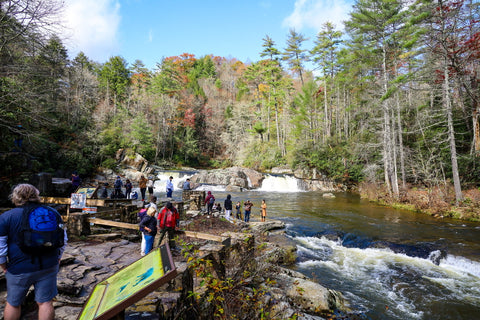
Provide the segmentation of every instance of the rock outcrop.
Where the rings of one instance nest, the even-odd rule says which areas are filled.
[[[229,187],[233,191],[235,187],[247,189],[259,188],[264,177],[263,174],[252,169],[237,167],[232,167],[227,169],[203,170],[200,171],[191,178],[191,181],[196,184],[206,184],[221,185]]]
[[[231,239],[231,243],[227,247],[207,241],[203,245],[196,241],[204,255],[198,261],[209,259],[205,253],[218,247],[219,251],[211,257],[217,257],[212,265],[219,269],[214,272],[222,279],[242,276],[246,270],[249,276],[240,280],[246,285],[244,294],[249,295],[250,286],[257,288],[260,293],[262,310],[270,310],[271,319],[289,319],[294,316],[300,319],[313,319],[331,310],[346,310],[344,299],[340,293],[326,288],[297,272],[281,266],[294,263],[296,246],[280,231],[284,222],[270,221],[266,223],[252,222],[250,227],[241,232],[229,232],[222,235]],[[132,241],[131,234],[117,233],[93,235],[81,241],[70,242],[62,259],[58,280],[58,295],[54,304],[56,311],[56,319],[65,320],[76,319],[94,286],[114,273],[140,258],[140,240]],[[166,319],[195,303],[199,303],[195,309],[203,314],[196,314],[195,319],[211,319],[208,299],[191,300],[191,292],[201,296],[206,292],[200,284],[203,280],[193,272],[202,266],[196,265],[192,271],[190,260],[177,253],[174,258],[178,274],[176,279],[156,290],[126,309],[127,319]],[[6,291],[0,295],[0,305],[4,306]],[[253,307],[247,311],[257,318]],[[30,293],[27,300],[31,301],[34,296]],[[233,311],[234,304],[228,307]],[[250,258],[251,253],[256,258]],[[34,311],[28,315],[34,316]]]

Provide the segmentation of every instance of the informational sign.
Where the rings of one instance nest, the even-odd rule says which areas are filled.
[[[85,207],[83,208],[82,209],[82,213],[89,214],[93,214],[97,213],[97,207]]]
[[[96,196],[96,195],[98,188],[99,187],[80,187],[76,192],[76,193],[85,194],[86,196],[86,198],[90,199]]]
[[[164,244],[159,248],[155,249],[145,256],[119,271],[113,275],[96,285],[77,319],[80,320],[98,320],[109,319],[116,315],[132,304],[138,301],[165,283],[173,279],[177,274],[170,251],[168,244]]]
[[[86,194],[78,193],[72,193],[71,196],[71,201],[70,206],[71,208],[82,209],[85,207],[86,207]]]

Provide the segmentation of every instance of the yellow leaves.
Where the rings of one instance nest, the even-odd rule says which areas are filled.
[[[270,90],[270,86],[266,84],[261,83],[261,84],[258,85],[258,89],[260,93],[264,93],[269,91]]]

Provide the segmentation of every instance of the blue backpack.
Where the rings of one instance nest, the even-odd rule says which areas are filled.
[[[54,251],[64,246],[64,225],[60,214],[54,209],[48,206],[32,204],[28,204],[24,206],[22,215],[21,230],[17,237],[18,245],[23,252],[35,256],[40,256]]]

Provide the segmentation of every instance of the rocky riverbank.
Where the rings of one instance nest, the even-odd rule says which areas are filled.
[[[177,316],[181,319],[212,319],[217,311],[239,315],[239,319],[253,319],[262,317],[266,319],[322,319],[333,311],[347,313],[347,308],[343,296],[338,292],[332,291],[288,268],[295,260],[295,247],[283,233],[283,223],[276,221],[243,223],[239,221],[232,223],[220,217],[208,217],[195,214],[186,221],[182,221],[181,229],[231,237],[231,243],[225,254],[225,273],[222,280],[213,272],[201,273],[212,266],[204,260],[198,250],[205,252],[205,247],[214,244],[210,241],[188,238],[180,235],[177,242],[182,248],[182,253],[175,251],[174,258],[178,274],[176,280],[156,290],[127,309],[125,317],[129,319],[172,319]],[[97,283],[140,258],[140,246],[138,234],[133,231],[129,232],[100,229],[97,234],[84,238],[70,241],[61,263],[58,284],[59,294],[55,300],[56,319],[72,320],[76,319],[90,292]],[[185,299],[185,280],[191,276],[192,290],[195,294],[195,299]],[[34,304],[31,292],[27,301],[28,312],[23,319],[35,318]],[[212,294],[222,298],[225,303],[209,299]],[[6,293],[4,289],[0,295],[0,301],[5,302]],[[217,289],[213,283],[224,283]]]

